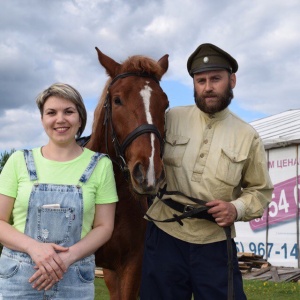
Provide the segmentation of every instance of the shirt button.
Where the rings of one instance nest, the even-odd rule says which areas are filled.
[[[202,152],[200,155],[200,158],[203,158],[204,156],[204,154]]]
[[[207,126],[209,130],[210,129],[212,128],[212,125],[209,125]]]
[[[204,144],[207,144],[208,142],[208,140],[206,138],[204,141]]]

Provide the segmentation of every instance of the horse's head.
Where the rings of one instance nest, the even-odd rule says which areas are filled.
[[[112,159],[118,162],[119,165],[128,169],[133,189],[140,194],[156,194],[159,183],[164,179],[165,175],[162,159],[164,132],[164,119],[165,111],[169,105],[168,99],[159,84],[160,79],[164,75],[168,68],[168,55],[164,55],[158,62],[143,56],[135,56],[129,57],[124,63],[119,64],[96,48],[99,61],[106,71],[110,78],[107,83],[106,88],[102,95],[102,104],[100,113],[100,107],[96,109],[93,128],[93,132],[103,124],[95,124],[102,118],[97,119],[96,114],[101,113],[107,137],[107,150]],[[103,112],[105,106],[105,116]]]

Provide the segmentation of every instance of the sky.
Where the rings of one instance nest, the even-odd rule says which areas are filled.
[[[228,52],[238,61],[237,84],[234,90],[234,98],[230,107],[232,111],[246,121],[250,122],[291,109],[299,109],[300,71],[300,1],[296,0],[155,0],[148,1],[133,0],[0,0],[0,152],[42,146],[48,141],[41,124],[39,112],[35,103],[36,96],[47,87],[56,82],[68,83],[77,89],[83,97],[88,111],[88,122],[84,135],[90,135],[93,118],[93,113],[108,76],[98,61],[95,47],[118,62],[122,62],[132,55],[139,54],[158,60],[165,54],[169,54],[169,69],[162,79],[161,84],[169,99],[170,107],[194,104],[192,80],[186,69],[186,62],[191,53],[202,43],[212,43]]]

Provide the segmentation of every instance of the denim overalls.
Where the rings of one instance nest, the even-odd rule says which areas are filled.
[[[38,179],[34,161],[32,151],[24,150],[24,155],[31,182],[34,181],[29,201],[28,211],[25,228],[25,234],[43,243],[55,243],[63,246],[68,247],[76,243],[81,239],[81,235],[83,218],[83,201],[81,185],[87,182],[98,162],[105,154],[95,153],[86,169],[80,178],[78,185],[63,185],[38,183]],[[0,261],[0,299],[6,300],[19,299],[51,299],[94,300],[94,270],[95,266],[94,255],[89,256],[71,265],[61,281],[57,282],[49,291],[36,291],[27,280],[35,273],[34,267],[34,263],[28,254],[22,252],[14,251],[4,247]],[[52,208],[48,206],[54,204],[60,208]]]

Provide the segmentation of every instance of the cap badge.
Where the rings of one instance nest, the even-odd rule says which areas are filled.
[[[209,58],[207,56],[203,58],[203,61],[204,63],[208,63],[209,62]]]

